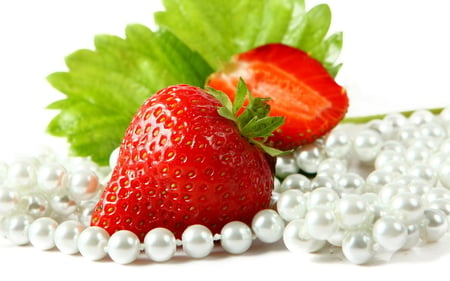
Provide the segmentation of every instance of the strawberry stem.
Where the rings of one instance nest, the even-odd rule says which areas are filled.
[[[366,123],[370,121],[378,119],[382,119],[388,115],[389,114],[376,114],[374,115],[363,116],[353,117],[349,117],[345,118],[340,122],[342,123],[346,123],[361,124]],[[441,108],[436,108],[426,109],[429,111],[434,114],[439,114],[445,108],[439,107]],[[411,111],[406,111],[398,112],[401,114],[405,116],[405,117],[409,117],[417,110],[409,110]]]
[[[228,96],[222,92],[209,87],[207,88],[208,92],[220,101],[223,106],[218,108],[218,113],[222,116],[235,122],[242,136],[246,138],[252,143],[271,156],[278,156],[286,153],[286,152],[267,146],[263,143],[272,133],[284,123],[284,117],[278,116],[269,116],[270,106],[268,103],[269,98],[253,97],[247,87],[244,81],[240,78],[233,103]],[[249,103],[245,106],[244,106],[246,99]]]

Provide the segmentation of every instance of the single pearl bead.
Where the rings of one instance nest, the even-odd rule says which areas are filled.
[[[407,118],[403,115],[399,113],[390,113],[383,118],[384,121],[390,123],[394,131],[395,130],[396,130],[403,127],[407,122]]]
[[[422,144],[417,143],[412,145],[408,146],[405,152],[405,158],[407,162],[411,165],[413,165],[419,163],[426,163],[429,159],[431,155],[431,153],[429,149]]]
[[[81,169],[73,172],[70,176],[68,187],[70,196],[77,201],[91,200],[95,197],[99,190],[99,179],[96,173],[91,170],[87,169]]]
[[[434,242],[439,240],[447,232],[449,227],[448,224],[448,220],[446,214],[440,210],[434,209],[426,209],[424,212],[424,220],[421,226],[421,235],[422,239],[428,242]]]
[[[335,189],[336,187],[336,182],[334,178],[324,174],[319,174],[311,180],[311,185],[310,183],[311,190],[314,190],[318,188],[322,188]]]
[[[316,173],[320,163],[324,158],[324,154],[320,144],[316,142],[317,143],[308,144],[300,147],[294,152],[294,156],[296,160],[296,163],[299,168],[307,173]]]
[[[328,208],[322,206],[318,206],[309,210],[305,217],[305,222],[307,230],[310,236],[315,239],[320,240],[327,240],[335,232],[337,228],[337,224],[334,212]]]
[[[418,178],[410,181],[410,182],[408,185],[408,189],[411,193],[416,194],[420,196],[422,196],[426,194],[430,191],[432,190],[433,186],[430,182],[420,178]]]
[[[420,138],[421,136],[420,132],[418,130],[416,125],[408,124],[405,125],[398,129],[396,136],[396,140],[405,145],[407,145],[413,140]]]
[[[374,242],[371,234],[366,231],[358,230],[347,233],[342,242],[342,251],[346,259],[355,264],[365,264],[371,261],[374,256],[375,252],[373,248]]]
[[[37,175],[38,187],[45,192],[49,193],[52,192],[57,192],[62,190],[66,186],[67,182],[67,172],[63,165],[56,163],[43,163],[38,169]]]
[[[446,161],[442,163],[438,171],[438,175],[439,181],[443,186],[450,189],[450,160],[446,160]]]
[[[396,195],[391,199],[390,203],[390,207],[393,212],[406,224],[413,224],[418,222],[422,219],[423,215],[423,207],[420,195],[409,193],[401,193]]]
[[[304,194],[299,190],[288,190],[282,193],[281,193],[277,203],[277,210],[280,215],[284,220],[289,221],[296,219],[303,218],[305,215],[307,210],[306,201]]]
[[[282,156],[278,156],[276,160],[275,171],[276,176],[283,179],[284,178],[292,174],[293,174],[297,173],[299,169],[296,163],[296,161],[293,155],[289,153],[289,155]]]
[[[10,212],[14,209],[15,209],[18,203],[19,197],[16,191],[15,191],[11,189],[0,187],[0,215],[6,214]]]
[[[348,134],[344,131],[339,129],[335,129],[330,132],[325,141],[325,152],[327,156],[337,158],[346,158],[351,150],[351,139]]]
[[[65,221],[60,224],[56,229],[54,235],[54,239],[56,247],[63,253],[68,254],[73,254],[78,253],[77,239],[79,235],[85,228],[80,222],[72,220],[68,220],[70,221]]]
[[[57,194],[52,197],[50,201],[50,205],[53,211],[59,214],[64,216],[68,216],[72,214],[76,211],[77,207],[77,205],[75,201],[66,194]]]
[[[177,245],[176,244],[176,240],[174,234],[166,228],[154,228],[145,235],[144,242],[144,246],[146,255],[152,260],[158,262],[163,262],[171,259],[175,254]]]
[[[55,245],[54,238],[54,234],[58,224],[55,220],[49,217],[42,217],[37,219],[32,222],[28,229],[28,234],[30,242],[33,246],[39,249],[43,250],[47,250],[52,249]]]
[[[376,157],[374,164],[376,170],[377,169],[383,169],[385,165],[387,165],[393,162],[396,163],[400,163],[405,162],[405,159],[403,154],[392,150],[382,150]]]
[[[77,246],[81,255],[93,261],[103,259],[107,255],[106,248],[110,237],[107,231],[100,227],[94,226],[92,227],[88,227],[79,234],[77,242]]]
[[[408,234],[406,226],[399,220],[392,217],[383,217],[378,219],[373,226],[372,234],[376,242],[386,250],[394,252],[402,248],[406,244]]]
[[[139,239],[136,234],[130,231],[126,230],[121,230],[114,233],[110,238],[107,245],[107,250],[110,257],[113,261],[122,264],[127,264],[131,263],[136,260],[140,252],[140,243]]]
[[[183,232],[182,237],[182,243],[184,252],[189,256],[195,258],[203,258],[209,255],[214,247],[214,243],[213,236],[210,230],[206,227],[202,225],[191,225]]]
[[[79,207],[78,214],[78,218],[81,224],[85,226],[86,227],[90,226],[90,224],[94,208],[96,206],[97,202],[98,201],[89,200],[91,201],[85,201],[81,202]]]
[[[33,222],[33,218],[29,215],[21,214],[16,214],[6,219],[5,234],[8,239],[13,243],[17,245],[24,245],[29,243],[28,233],[28,229],[32,222]]]
[[[344,174],[337,180],[335,189],[340,195],[347,194],[360,194],[362,193],[364,188],[365,182],[364,178],[358,174],[353,172],[349,172]]]
[[[367,206],[364,200],[358,195],[346,195],[338,200],[334,210],[337,222],[339,226],[344,229],[355,229],[367,224],[371,221],[373,216]]]
[[[109,159],[109,167],[110,169],[114,169],[117,163],[119,156],[120,151],[120,147],[116,147],[111,153]]]
[[[429,110],[421,109],[422,110],[417,110],[412,113],[408,119],[408,121],[409,123],[414,125],[417,126],[431,122],[434,120],[434,115]]]
[[[358,159],[363,162],[369,162],[373,161],[380,150],[383,140],[379,133],[369,129],[364,129],[359,131],[355,137],[353,143],[353,149]]]
[[[384,139],[390,139],[394,131],[394,128],[391,122],[384,120],[376,119],[368,122],[365,126],[368,130],[369,129],[373,130],[380,134],[380,136]]]
[[[447,137],[447,132],[446,128],[442,125],[436,122],[430,122],[425,124],[421,125],[419,129],[422,136],[423,137],[428,139],[432,141],[430,142],[436,146],[434,147],[438,147],[441,142]]]
[[[419,227],[415,224],[411,224],[407,226],[407,238],[401,250],[407,250],[412,248],[416,246],[420,241],[420,236]]]
[[[36,169],[34,163],[30,160],[20,159],[22,160],[17,160],[9,165],[7,181],[8,181],[8,186],[15,189],[28,189],[32,187],[36,182]]]
[[[397,173],[393,173],[381,170],[374,170],[367,176],[366,181],[366,192],[377,192],[386,184],[394,182],[400,175]]]
[[[254,217],[252,221],[252,229],[258,239],[266,243],[272,243],[276,242],[282,238],[284,226],[284,222],[278,213],[273,210],[269,209],[265,209],[258,212]]]
[[[253,241],[252,232],[249,226],[244,223],[238,221],[234,221],[227,224],[222,228],[221,233],[221,240],[220,240],[222,248],[229,253],[234,254],[241,254],[247,251],[250,247]]]
[[[19,200],[18,208],[26,213],[31,215],[36,218],[46,216],[49,212],[49,204],[46,198],[43,194],[36,193],[32,193],[24,196]]]
[[[294,253],[302,253],[307,252],[311,253],[316,252],[323,248],[327,242],[324,240],[317,240],[312,238],[307,232],[304,219],[297,219],[288,223],[283,232],[283,240],[284,244],[288,250]]]
[[[423,200],[425,204],[430,204],[436,201],[437,200],[445,199],[446,200],[450,200],[450,190],[444,187],[437,187],[433,188],[427,193],[422,196]]]
[[[323,206],[330,207],[334,206],[335,203],[339,196],[335,190],[328,188],[324,187],[320,187],[315,189],[310,193],[310,195],[308,199],[308,208],[312,208],[318,206]]]
[[[304,192],[310,191],[310,179],[306,177],[306,176],[302,174],[295,173],[288,176],[282,181],[279,189],[274,191],[281,193],[287,190],[292,189],[298,189]]]

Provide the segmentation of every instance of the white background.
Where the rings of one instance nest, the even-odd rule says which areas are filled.
[[[344,31],[344,50],[340,59],[345,64],[337,78],[348,90],[350,101],[349,116],[445,106],[450,104],[450,52],[449,33],[450,21],[448,0],[417,1],[413,0],[336,0],[320,1],[306,0],[309,6],[326,1],[331,7],[334,15],[332,29]],[[47,136],[44,132],[46,125],[55,113],[44,109],[46,105],[62,96],[47,83],[45,77],[52,72],[65,70],[64,57],[79,48],[92,48],[94,35],[104,33],[123,36],[124,28],[128,23],[140,23],[152,26],[152,12],[162,8],[158,0],[15,0],[0,2],[0,159],[32,150],[37,144],[48,144],[65,149],[64,141]],[[250,278],[255,281],[284,277],[300,280],[304,278],[318,279],[333,278],[374,280],[394,275],[398,278],[418,279],[433,276],[445,277],[450,259],[450,238],[448,234],[441,242],[407,252],[397,254],[391,262],[365,266],[356,266],[343,261],[336,255],[294,255],[287,251],[281,243],[269,246],[257,245],[247,254],[238,257],[217,253],[203,260],[179,259],[163,264],[155,264],[144,260],[128,266],[122,266],[109,261],[91,262],[79,256],[67,256],[56,251],[42,252],[31,247],[15,247],[0,238],[0,271],[2,278],[8,276],[17,280],[31,278],[76,280],[81,278],[118,280],[128,278],[155,280],[164,278],[224,280]]]

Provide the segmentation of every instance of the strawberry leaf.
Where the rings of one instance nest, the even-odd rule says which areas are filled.
[[[200,86],[204,85],[205,78],[212,70],[206,62],[196,53],[191,50],[170,32],[163,30],[154,32],[142,25],[131,25],[126,28],[126,38],[108,35],[103,35],[95,37],[95,50],[80,50],[73,53],[65,59],[69,72],[57,72],[49,75],[48,80],[50,84],[64,94],[65,98],[48,105],[49,109],[61,110],[46,128],[49,133],[56,136],[66,137],[71,146],[72,153],[79,156],[89,156],[99,164],[107,164],[111,151],[120,144],[124,133],[136,111],[146,99],[158,90],[172,84],[184,83]]]
[[[336,75],[340,65],[336,63],[337,56],[340,52],[342,43],[342,33],[336,33],[327,37],[331,21],[331,12],[329,6],[325,4],[318,5],[307,11],[303,0],[288,0],[282,1],[276,0],[254,1],[228,0],[192,0],[188,1],[180,0],[162,0],[166,10],[155,14],[155,20],[161,26],[166,28],[172,32],[192,49],[200,53],[214,69],[218,69],[235,54],[241,53],[264,44],[277,42],[286,44],[304,50],[323,63],[330,74]]]

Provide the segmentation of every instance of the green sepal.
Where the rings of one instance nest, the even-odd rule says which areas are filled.
[[[264,144],[265,140],[272,135],[275,130],[284,124],[285,118],[280,116],[269,116],[270,110],[270,106],[268,102],[271,98],[265,98],[253,97],[247,87],[243,79],[240,79],[237,86],[234,102],[231,102],[230,98],[224,93],[212,88],[207,88],[208,92],[219,100],[222,106],[218,108],[219,115],[235,122],[242,136],[248,139],[252,143],[271,156],[276,156],[284,154],[286,152],[268,146]],[[244,106],[246,100],[248,100],[248,104]]]

